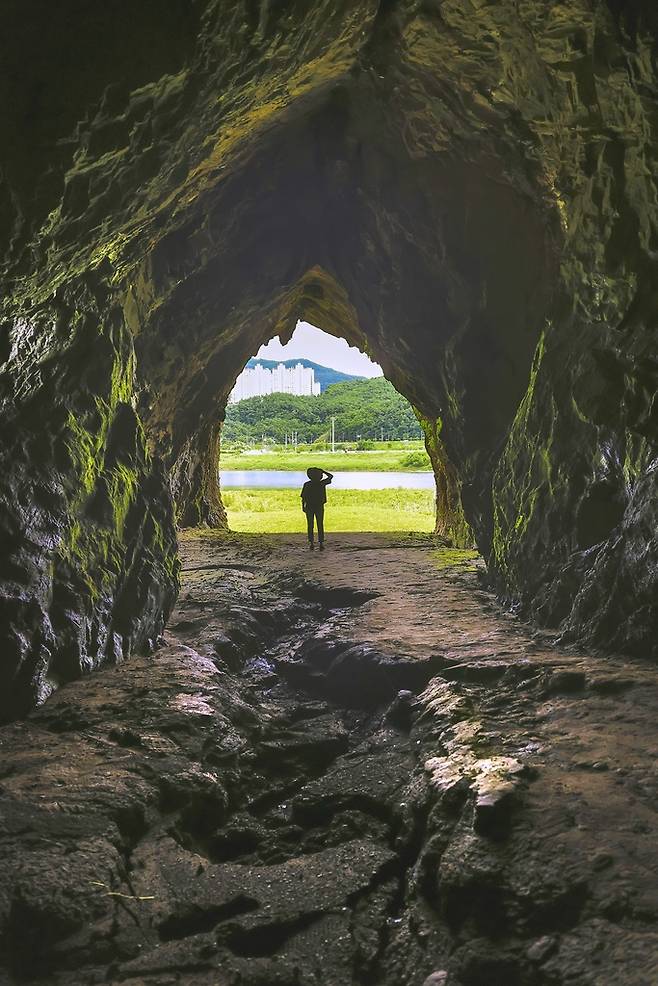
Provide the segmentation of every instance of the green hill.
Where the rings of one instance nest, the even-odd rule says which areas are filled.
[[[223,442],[259,441],[263,435],[276,442],[284,442],[286,434],[296,431],[299,442],[308,443],[327,440],[330,431],[331,417],[335,417],[336,441],[357,441],[361,439],[379,439],[383,435],[390,439],[419,438],[420,434],[418,422],[409,404],[385,378],[351,380],[331,385],[317,397],[297,396],[280,393],[246,399],[228,407],[222,434]]]
[[[271,360],[252,357],[246,364],[247,369],[259,365],[271,370],[281,364],[287,367],[292,367],[299,363],[314,370],[316,381],[320,383],[322,393],[327,387],[336,383],[361,380],[365,378],[339,371],[316,363],[306,358],[302,358],[283,360]]]

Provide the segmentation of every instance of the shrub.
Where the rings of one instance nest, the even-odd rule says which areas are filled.
[[[410,468],[414,467],[426,469],[430,464],[430,459],[426,452],[420,451],[414,451],[404,457],[401,462],[402,466]]]

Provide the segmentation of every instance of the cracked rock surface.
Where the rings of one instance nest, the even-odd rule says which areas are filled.
[[[150,986],[357,986],[559,986],[563,984],[649,986],[658,971],[655,721],[658,691],[650,669],[637,659],[616,660],[555,648],[547,634],[534,633],[504,612],[479,584],[479,563],[473,553],[446,551],[430,538],[362,535],[332,537],[327,552],[310,556],[296,535],[254,538],[194,532],[182,540],[182,592],[159,651],[62,687],[39,711],[0,730],[0,951],[4,982],[59,986],[122,983]],[[407,615],[404,623],[391,617],[400,606]]]

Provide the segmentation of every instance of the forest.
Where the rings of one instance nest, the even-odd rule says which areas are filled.
[[[294,440],[301,443],[327,442],[330,436],[332,415],[335,419],[335,438],[337,442],[378,440],[417,439],[421,437],[420,427],[410,405],[384,377],[337,383],[330,386],[319,396],[297,396],[280,393],[246,399],[228,407],[222,434],[224,442],[248,444],[264,440],[282,444]]]

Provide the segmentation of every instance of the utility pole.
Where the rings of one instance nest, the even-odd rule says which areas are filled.
[[[335,416],[331,416],[331,439],[332,453],[335,452]]]
[[[384,432],[383,425],[380,429],[380,439],[383,443],[384,439]]]

